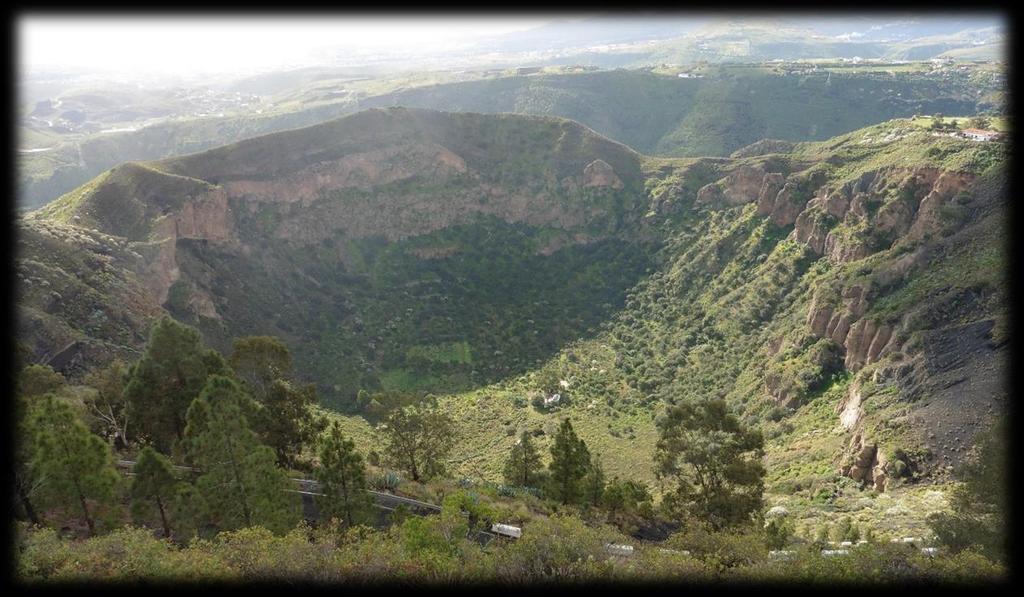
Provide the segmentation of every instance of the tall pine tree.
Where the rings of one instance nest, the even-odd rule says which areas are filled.
[[[201,339],[197,330],[179,323],[165,316],[155,324],[151,331],[144,355],[131,369],[125,389],[126,413],[140,436],[151,441],[160,452],[169,453],[183,434],[187,409],[203,387],[209,374],[222,373],[226,364],[217,353],[203,349]]]
[[[322,495],[318,499],[319,511],[324,519],[337,519],[350,526],[368,521],[372,512],[372,499],[366,491],[367,487],[365,467],[361,455],[356,451],[354,442],[344,437],[338,423],[334,422],[322,444],[319,454],[320,466],[316,471],[316,477],[320,485]]]
[[[103,439],[89,432],[85,425],[78,419],[70,406],[48,394],[41,404],[33,410],[30,426],[32,441],[31,469],[35,478],[44,479],[46,495],[69,510],[78,510],[88,526],[90,536],[96,532],[95,509],[90,506],[90,502],[100,505],[109,504],[115,497],[120,478],[114,467],[111,449]]]
[[[504,475],[505,483],[512,486],[529,487],[537,487],[543,475],[543,467],[540,456],[527,431],[523,431],[522,435],[512,448],[504,466]]]
[[[552,460],[549,466],[550,474],[549,486],[551,496],[564,504],[579,503],[582,497],[582,481],[590,467],[590,454],[584,442],[578,438],[573,429],[571,422],[567,417],[561,424],[551,447]]]
[[[326,420],[315,415],[312,408],[318,401],[315,384],[300,385],[292,379],[292,357],[287,347],[280,339],[269,336],[251,336],[237,339],[234,344],[229,363],[248,394],[261,406],[260,415],[251,421],[253,428],[261,437],[262,441],[274,449],[279,465],[289,467],[299,465],[298,458],[304,445],[313,441],[326,428]]]
[[[276,466],[276,458],[272,449],[260,443],[257,434],[248,426],[246,401],[252,401],[231,378],[217,375],[210,377],[199,396],[189,409],[187,437],[190,460],[202,471],[196,482],[196,488],[217,527],[222,530],[261,525],[276,533],[283,533],[295,526],[301,516],[300,503],[295,494],[287,491],[291,486],[286,472]]]
[[[134,474],[129,491],[132,514],[136,521],[144,521],[150,519],[154,511],[158,512],[165,538],[171,536],[170,511],[181,482],[175,476],[173,467],[168,459],[149,447],[145,447],[139,454],[133,470]]]

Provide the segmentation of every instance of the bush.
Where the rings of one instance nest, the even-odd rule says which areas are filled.
[[[590,528],[577,518],[559,516],[534,522],[525,528],[521,539],[507,546],[496,554],[495,571],[499,581],[517,583],[544,580],[577,580],[609,573],[612,567],[605,546],[611,533]]]
[[[751,527],[740,527],[728,532],[715,532],[703,524],[695,523],[691,527],[672,535],[664,544],[668,547],[680,550],[686,550],[712,568],[720,571],[739,566],[744,566],[763,561],[767,556],[768,547],[763,533],[758,529]]]

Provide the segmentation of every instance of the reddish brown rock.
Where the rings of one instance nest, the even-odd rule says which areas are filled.
[[[842,219],[845,215],[849,207],[849,200],[840,192],[828,194],[824,199],[823,205],[826,212],[827,213],[838,219]]]
[[[773,208],[770,217],[772,222],[777,226],[784,227],[793,224],[806,205],[806,202],[801,201],[795,197],[797,189],[795,184],[787,182],[779,192],[775,200]]]
[[[722,201],[722,180],[714,183],[710,183],[700,188],[696,197],[696,202],[699,204],[713,205]]]
[[[880,354],[890,340],[892,333],[892,329],[887,325],[880,325],[877,330],[865,355],[865,363],[869,364],[877,361]]]
[[[765,173],[761,168],[750,166],[742,166],[732,171],[725,179],[723,194],[725,201],[730,205],[740,205],[756,201],[760,192]]]
[[[583,187],[609,187],[617,190],[623,188],[623,184],[610,165],[602,159],[596,159],[590,163],[584,168],[583,175]]]
[[[826,334],[826,329],[833,313],[833,308],[829,305],[819,305],[817,301],[813,301],[808,312],[807,324],[812,333],[819,337],[824,337]]]
[[[863,315],[867,307],[867,297],[870,291],[868,287],[857,284],[848,287],[843,290],[842,299],[848,313],[850,313],[854,319],[859,318]]]
[[[890,201],[881,207],[875,217],[873,224],[874,229],[884,234],[887,234],[895,241],[907,233],[913,220],[914,215],[910,208],[905,202],[899,201]]]
[[[840,315],[835,327],[830,334],[831,339],[837,344],[844,347],[850,327],[850,319],[849,315],[844,313],[845,314]]]
[[[838,263],[844,263],[858,260],[868,256],[870,251],[863,238],[843,236],[836,235],[834,231],[830,231],[826,236],[823,248],[823,254],[828,256],[829,259]]]
[[[764,176],[760,192],[758,196],[757,211],[757,216],[766,216],[772,213],[775,205],[776,197],[785,184],[785,177],[780,173],[769,173]]]
[[[820,255],[824,253],[828,233],[818,216],[820,216],[820,209],[807,209],[799,213],[795,220],[793,236],[796,241],[803,243],[811,249],[815,254]]]

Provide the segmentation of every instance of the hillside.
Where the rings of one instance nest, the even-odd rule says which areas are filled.
[[[321,384],[327,404],[350,406],[358,388],[391,390],[461,388],[524,370],[607,317],[648,266],[655,237],[643,231],[641,156],[576,124],[558,119],[448,114],[398,109],[368,111],[318,126],[245,141],[235,145],[168,161],[120,166],[30,216],[28,220],[74,223],[126,238],[150,259],[138,268],[138,283],[175,315],[200,327],[215,345],[224,346],[234,337],[257,329],[289,339],[304,367]]]
[[[157,159],[199,151],[257,135],[311,125],[365,108],[399,106],[441,110],[493,113],[502,112],[557,116],[577,121],[600,133],[646,154],[672,156],[722,156],[765,137],[796,141],[821,140],[887,119],[922,114],[968,115],[996,107],[991,95],[1000,88],[997,80],[973,68],[945,73],[909,72],[874,72],[783,74],[768,66],[752,68],[707,68],[703,78],[682,79],[645,70],[619,70],[587,73],[489,77],[469,81],[432,84],[416,79],[404,89],[392,90],[384,83],[343,93],[342,99],[322,100],[322,96],[339,95],[334,88],[348,83],[331,82],[333,86],[309,85],[293,94],[283,94],[280,105],[265,114],[199,118],[153,124],[134,131],[88,135],[78,141],[56,144],[52,150],[19,155],[20,205],[39,207],[122,162]]]
[[[24,219],[19,266],[34,287],[44,280],[62,296],[83,284],[107,297],[90,319],[119,321],[117,329],[82,320],[83,306],[67,299],[45,309],[40,292],[26,293],[20,305],[20,337],[42,362],[68,338],[127,351],[138,347],[155,304],[202,330],[209,344],[223,349],[235,335],[280,335],[295,351],[297,369],[310,377],[365,452],[377,445],[360,388],[372,397],[434,395],[460,423],[456,473],[494,479],[518,431],[533,429],[543,447],[558,419],[571,414],[592,451],[601,454],[609,474],[651,481],[654,423],[663,402],[719,394],[770,439],[767,457],[769,494],[792,508],[829,512],[849,511],[909,526],[943,502],[927,493],[970,448],[970,438],[1002,407],[1007,334],[1003,242],[1006,196],[1003,145],[935,135],[904,120],[890,121],[817,143],[762,143],[727,158],[648,158],[572,122],[555,118],[388,109],[366,111],[313,127],[269,135],[182,158],[120,166]],[[80,236],[112,251],[112,271],[93,275]],[[41,229],[63,248],[39,251]],[[551,408],[534,404],[556,391],[562,399]],[[99,363],[114,349],[78,360]]]

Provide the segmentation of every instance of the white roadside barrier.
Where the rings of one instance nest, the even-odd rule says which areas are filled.
[[[631,557],[634,553],[634,547],[630,545],[610,543],[606,545],[606,550],[610,553],[614,555],[626,557]]]
[[[496,523],[491,528],[491,532],[503,537],[519,539],[522,534],[522,528],[500,523]]]

